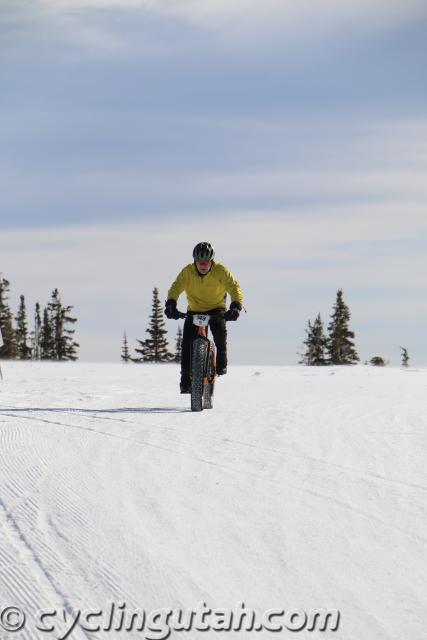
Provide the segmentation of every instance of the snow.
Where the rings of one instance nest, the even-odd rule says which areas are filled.
[[[0,610],[7,605],[19,606],[28,615],[24,630],[0,637],[51,638],[60,636],[35,629],[36,613],[41,608],[99,609],[114,601],[149,612],[161,608],[195,608],[202,600],[210,606],[234,609],[240,601],[260,611],[271,609],[338,609],[341,613],[339,631],[300,631],[298,638],[337,638],[341,640],[420,640],[425,637],[426,586],[425,571],[427,527],[426,414],[427,370],[380,369],[366,366],[321,368],[234,366],[217,384],[213,411],[189,412],[189,396],[179,396],[177,365],[148,365],[2,362],[4,380],[0,384],[0,523]],[[69,638],[141,638],[142,632],[86,631],[77,624]],[[218,631],[171,632],[173,638],[218,638]],[[251,637],[272,638],[279,636],[264,629]],[[250,631],[225,634],[233,638],[251,638]],[[296,637],[285,628],[279,637]]]

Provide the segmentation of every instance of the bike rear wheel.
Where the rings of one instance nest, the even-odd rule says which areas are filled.
[[[191,411],[202,411],[204,407],[204,391],[205,383],[206,363],[208,352],[208,342],[206,339],[198,338],[192,342],[191,381]]]

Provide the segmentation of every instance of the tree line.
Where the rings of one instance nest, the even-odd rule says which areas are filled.
[[[42,309],[39,302],[35,303],[33,319],[33,330],[29,330],[28,323],[25,296],[21,294],[18,310],[14,316],[9,304],[10,282],[1,276],[0,281],[0,328],[1,334],[0,359],[35,360],[77,360],[79,344],[74,340],[76,318],[71,315],[72,306],[62,304],[59,290],[55,288],[47,305]]]
[[[312,323],[309,319],[306,331],[307,336],[304,342],[305,350],[299,363],[311,366],[338,365],[356,364],[360,359],[355,346],[355,333],[348,327],[351,316],[349,308],[343,298],[343,292],[340,288],[337,293],[330,322],[326,334],[320,312]],[[370,360],[370,364],[377,366],[385,366],[388,362],[381,356],[373,356]],[[409,367],[409,355],[406,348],[401,347],[401,364],[405,367]]]
[[[309,319],[306,331],[305,350],[301,357],[299,363],[311,366],[356,364],[360,359],[355,344],[355,333],[348,327],[351,316],[348,305],[344,302],[343,291],[339,289],[337,295],[326,334],[320,312],[312,323]],[[182,330],[179,326],[175,346],[175,351],[171,352],[169,348],[162,307],[159,298],[159,292],[157,287],[153,289],[152,309],[149,318],[149,325],[146,331],[150,336],[144,340],[136,340],[139,346],[135,348],[135,355],[131,355],[126,333],[124,334],[121,358],[124,362],[180,362],[182,346]],[[388,363],[380,356],[375,356],[370,361],[371,365],[382,366]],[[407,350],[401,346],[402,354],[402,366],[409,367],[409,356]]]
[[[72,305],[62,305],[60,293],[57,287],[53,290],[49,301],[43,309],[37,301],[34,308],[33,329],[29,332],[25,299],[24,295],[20,295],[20,301],[15,317],[9,305],[10,282],[0,275],[0,359],[37,360],[77,360],[79,344],[74,340],[76,318],[71,315]],[[360,360],[355,344],[355,333],[348,327],[351,316],[348,305],[344,301],[343,292],[340,288],[337,293],[330,321],[325,332],[323,321],[319,312],[313,322],[309,319],[306,331],[305,348],[298,363],[310,366],[339,365],[355,364]],[[174,350],[170,351],[158,288],[154,287],[152,297],[152,308],[147,329],[148,337],[144,339],[138,339],[134,355],[131,354],[126,333],[124,333],[121,358],[125,362],[180,362],[182,346],[182,328],[178,327]],[[400,346],[402,367],[409,367],[409,355],[406,348]],[[369,362],[376,366],[384,366],[388,363],[382,356],[373,356]]]

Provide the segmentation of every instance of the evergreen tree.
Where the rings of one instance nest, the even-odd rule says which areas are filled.
[[[17,355],[17,348],[15,331],[13,325],[13,318],[12,313],[8,304],[8,297],[10,285],[9,281],[0,276],[0,330],[2,334],[3,345],[0,348],[0,358],[9,359],[14,359]]]
[[[125,363],[128,363],[131,358],[129,351],[128,342],[126,333],[125,331],[123,338],[123,342],[121,358]]]
[[[70,315],[73,308],[73,306],[69,305],[61,308],[62,322],[62,327],[63,331],[58,344],[58,360],[76,361],[78,359],[78,355],[77,351],[80,345],[76,342],[74,340],[75,329],[71,329],[69,325],[74,325],[78,319]]]
[[[53,340],[53,348],[52,359],[57,360],[61,360],[62,350],[62,343],[61,339],[63,335],[64,328],[63,325],[62,308],[59,291],[56,287],[52,292],[50,301],[48,304],[49,314],[51,321]]]
[[[327,363],[325,355],[325,351],[327,344],[327,339],[324,333],[323,322],[319,313],[312,325],[309,319],[307,330],[306,328],[307,337],[304,343],[306,346],[306,350],[302,357],[300,363],[312,366],[326,365]]]
[[[31,334],[32,342],[32,358],[35,360],[41,360],[41,338],[42,324],[40,306],[38,302],[35,304],[34,317],[34,328]]]
[[[402,359],[401,361],[402,367],[408,368],[409,366],[409,362],[410,358],[407,349],[403,347],[399,347],[402,351],[401,357]]]
[[[16,321],[16,331],[15,331],[17,350],[17,357],[22,360],[26,360],[31,358],[31,349],[27,342],[28,342],[28,328],[26,310],[25,299],[24,295],[21,295],[19,308],[15,319]]]
[[[181,361],[182,347],[182,342],[183,334],[181,326],[178,326],[175,348],[175,352],[173,360],[176,362],[180,363]]]
[[[68,360],[77,360],[77,350],[80,345],[73,340],[75,330],[68,327],[68,325],[77,323],[77,319],[70,315],[72,306],[63,307],[59,291],[56,287],[52,293],[50,302],[48,303],[49,315],[51,322],[53,341],[53,348],[52,359],[61,361]]]
[[[43,320],[40,335],[40,355],[41,359],[46,359],[63,361],[77,359],[77,351],[79,344],[75,342],[73,338],[75,331],[68,326],[77,322],[77,319],[70,315],[72,306],[63,306],[58,289],[54,289],[51,296],[51,299],[43,313]]]
[[[370,364],[374,366],[386,366],[387,363],[383,357],[379,356],[375,356],[370,359]]]
[[[45,307],[43,311],[43,319],[41,327],[39,346],[40,350],[40,358],[43,360],[49,360],[54,359],[55,354],[54,333],[52,322],[48,307]]]
[[[163,312],[159,298],[157,286],[153,291],[152,313],[150,316],[150,324],[146,331],[150,337],[143,341],[137,340],[141,348],[134,350],[141,356],[133,359],[136,362],[169,362],[174,356],[169,353],[167,340],[166,336],[167,332],[163,318]]]
[[[360,360],[353,342],[355,336],[354,332],[349,330],[348,325],[350,318],[350,312],[348,307],[343,300],[343,294],[342,290],[338,290],[334,309],[328,329],[328,337],[327,350],[330,363],[339,365],[352,364]]]

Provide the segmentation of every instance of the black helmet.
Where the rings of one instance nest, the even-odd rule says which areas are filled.
[[[193,258],[195,262],[208,262],[213,259],[215,254],[213,248],[210,243],[206,242],[200,242],[194,247],[193,252]]]

